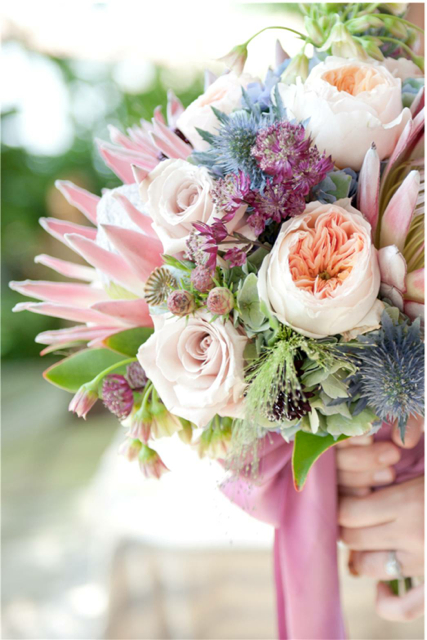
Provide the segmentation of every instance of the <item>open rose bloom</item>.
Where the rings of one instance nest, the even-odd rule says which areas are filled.
[[[338,202],[328,206],[315,202],[309,204],[304,213],[284,223],[272,251],[264,261],[259,274],[259,296],[268,303],[272,311],[281,322],[312,338],[319,338],[337,334],[344,334],[360,326],[365,330],[378,328],[383,305],[377,301],[380,284],[380,274],[377,252],[371,241],[371,227],[361,214],[346,202]]]
[[[313,451],[334,444],[339,437],[372,433],[385,421],[397,421],[403,435],[408,417],[423,413],[423,361],[421,324],[424,306],[424,170],[423,157],[424,97],[421,58],[410,49],[415,40],[408,27],[400,50],[390,48],[390,24],[402,28],[402,19],[385,8],[388,18],[373,7],[368,29],[354,35],[350,27],[361,11],[355,3],[353,17],[341,16],[338,4],[334,24],[312,16],[314,10],[324,14],[327,5],[303,5],[310,34],[302,37],[326,57],[309,60],[303,49],[293,60],[277,45],[276,62],[263,81],[244,71],[250,40],[234,48],[223,60],[230,68],[218,77],[207,73],[205,91],[186,106],[170,91],[165,111],[157,107],[152,120],[123,132],[111,126],[111,142],[97,143],[102,157],[124,184],[98,196],[66,181],[57,184],[66,198],[84,213],[89,223],[80,225],[53,218],[40,221],[45,229],[88,263],[76,264],[51,256],[37,256],[37,261],[69,278],[70,282],[13,282],[12,288],[36,300],[19,304],[15,310],[42,313],[70,321],[75,324],[37,336],[47,352],[69,350],[69,356],[44,373],[47,379],[75,394],[69,408],[85,418],[98,399],[119,418],[127,432],[122,451],[129,460],[137,460],[146,477],[160,477],[169,467],[156,451],[157,439],[175,437],[203,454],[239,456],[270,434],[294,443],[297,460],[300,438],[310,438]],[[302,486],[305,478],[295,477],[295,485]]]

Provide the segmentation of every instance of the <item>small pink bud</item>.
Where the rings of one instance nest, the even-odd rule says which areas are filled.
[[[212,278],[212,275],[210,270],[203,266],[198,266],[192,271],[191,276],[191,281],[196,290],[202,293],[209,291],[214,286],[214,282]]]
[[[168,296],[167,303],[168,308],[171,313],[178,316],[184,316],[190,314],[195,308],[195,301],[193,295],[189,292],[185,290],[175,290]]]
[[[212,314],[217,315],[226,315],[233,309],[234,305],[234,297],[232,293],[228,288],[224,287],[216,287],[210,291],[207,301],[207,307]]]
[[[102,395],[104,404],[108,410],[119,418],[119,420],[124,420],[132,411],[134,399],[132,390],[124,376],[117,374],[111,374],[104,377],[102,388]]]
[[[127,366],[126,373],[126,378],[131,388],[137,390],[142,390],[146,385],[148,380],[144,370],[139,362],[133,362]]]
[[[248,54],[246,43],[244,44],[235,46],[229,53],[222,57],[217,60],[222,62],[226,65],[228,69],[232,71],[237,75],[242,74],[247,58]]]
[[[130,436],[139,440],[144,443],[147,443],[149,438],[151,434],[152,426],[152,415],[146,407],[140,407],[131,417],[131,423],[129,433]]]
[[[119,454],[127,458],[127,460],[131,462],[137,458],[142,446],[143,446],[141,442],[137,439],[129,438],[121,444],[118,451]]]
[[[145,445],[142,445],[138,456],[140,469],[146,478],[154,478],[159,479],[163,474],[170,470],[165,465],[156,451]]]
[[[71,401],[69,405],[69,411],[76,413],[79,418],[82,417],[86,419],[87,414],[97,401],[98,399],[98,395],[95,390],[91,388],[89,384],[86,384],[81,386]]]

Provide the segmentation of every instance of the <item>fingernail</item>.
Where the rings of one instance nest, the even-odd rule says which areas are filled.
[[[351,575],[358,577],[359,575],[359,574],[356,569],[353,562],[351,561],[349,561],[348,566],[349,571]]]
[[[381,464],[390,465],[394,464],[398,462],[400,458],[399,450],[393,447],[389,447],[379,455],[378,459]]]
[[[392,481],[394,476],[393,475],[393,471],[390,469],[383,469],[375,472],[373,476],[373,480],[378,483],[387,483]]]

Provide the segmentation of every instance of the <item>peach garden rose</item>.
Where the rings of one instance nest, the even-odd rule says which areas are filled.
[[[310,203],[304,213],[285,222],[271,252],[264,260],[259,273],[258,285],[260,298],[265,301],[273,314],[284,324],[309,337],[318,338],[353,331],[356,327],[373,328],[378,325],[382,306],[377,300],[380,284],[377,250],[372,246],[370,225],[357,210],[352,207],[347,199],[332,204]]]
[[[319,150],[331,155],[339,168],[350,167],[355,170],[360,170],[366,153],[374,142],[381,160],[390,156],[405,125],[411,117],[409,109],[403,108],[401,93],[401,79],[390,72],[386,66],[373,60],[366,61],[346,59],[332,56],[314,67],[304,83],[299,78],[294,85],[279,84],[279,91],[290,118],[296,118],[299,122],[307,121],[307,128]]]

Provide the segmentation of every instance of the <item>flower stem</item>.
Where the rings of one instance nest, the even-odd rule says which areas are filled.
[[[308,38],[308,37],[301,33],[300,32],[288,27],[280,26],[267,26],[269,27],[265,27],[256,33],[247,40],[244,44],[246,46],[254,39],[263,32],[267,30],[275,29],[284,30],[288,31],[296,35],[301,39],[311,42]]]
[[[416,65],[424,72],[424,62],[421,57],[416,55],[406,44],[397,39],[383,36],[378,36],[379,39],[387,42],[391,42],[397,45],[406,51],[410,56]]]

